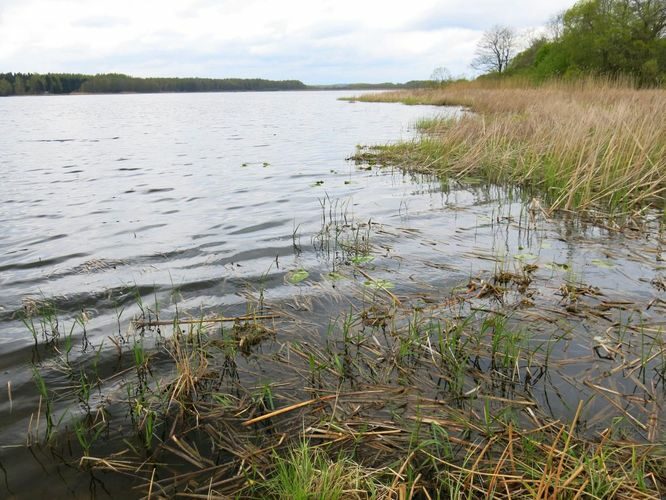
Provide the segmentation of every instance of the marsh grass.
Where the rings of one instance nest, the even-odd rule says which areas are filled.
[[[59,312],[53,303],[25,308],[24,324],[35,341],[36,412],[31,416],[29,446],[44,444],[53,455],[92,474],[103,471],[113,478],[130,478],[129,497],[254,498],[661,498],[666,492],[666,445],[663,414],[666,355],[661,302],[632,303],[586,282],[587,275],[567,265],[544,273],[534,245],[508,250],[500,228],[517,225],[520,231],[536,231],[540,212],[523,211],[513,219],[498,209],[487,219],[499,241],[489,251],[475,249],[468,254],[487,262],[479,272],[458,274],[459,282],[419,288],[410,281],[419,279],[405,263],[410,278],[403,281],[378,250],[391,230],[389,224],[358,223],[345,203],[323,199],[321,230],[313,235],[313,247],[345,280],[336,290],[303,270],[309,280],[286,280],[285,286],[299,285],[299,297],[272,304],[264,292],[267,273],[259,278],[259,289],[248,288],[235,316],[186,312],[179,304],[176,290],[164,305],[144,302],[150,291],[135,292],[137,315],[123,332],[118,307],[111,335],[96,345],[84,342],[87,320]],[[415,237],[412,230],[393,228],[396,237]],[[432,261],[437,273],[449,273],[451,268]],[[661,292],[662,280],[659,274],[652,285]],[[102,352],[107,338],[115,349]],[[81,337],[81,351],[72,348]]]
[[[327,499],[376,498],[389,490],[379,479],[377,472],[363,467],[351,459],[342,455],[332,457],[322,448],[304,441],[289,449],[282,455],[278,454],[274,455],[274,468],[265,481],[259,482],[252,489],[252,494],[260,497],[300,499]]]
[[[370,255],[372,247],[371,238],[375,224],[371,220],[361,221],[355,219],[349,205],[349,201],[342,201],[338,199],[331,199],[328,195],[319,200],[321,208],[321,226],[319,231],[314,235],[312,240],[313,246],[317,253],[322,256],[331,263],[333,272],[342,264],[347,264],[351,262],[362,263],[371,259]]]
[[[519,185],[530,189],[534,196],[543,198],[551,209],[599,209],[617,214],[638,212],[648,205],[663,210],[666,187],[666,91],[659,89],[636,90],[623,82],[586,80],[578,82],[553,82],[536,87],[520,81],[455,83],[440,89],[401,91],[362,95],[356,99],[368,102],[395,102],[458,106],[470,109],[455,118],[437,118],[419,121],[416,126],[424,135],[413,141],[358,150],[356,161],[395,165],[405,169],[462,179],[474,177],[502,185]]]
[[[36,421],[45,420],[48,429],[44,438],[50,447],[72,449],[71,442],[78,443],[82,468],[122,474],[136,478],[136,495],[275,498],[658,498],[665,492],[664,445],[657,412],[664,380],[658,375],[665,349],[649,325],[618,327],[614,345],[622,344],[623,355],[608,361],[617,375],[640,368],[643,376],[633,392],[609,394],[614,412],[600,425],[590,426],[592,394],[609,395],[600,378],[583,401],[570,402],[572,416],[560,420],[547,413],[535,395],[540,383],[572,360],[553,359],[552,351],[565,337],[545,337],[508,313],[510,288],[530,287],[528,270],[499,268],[487,287],[474,278],[445,303],[414,307],[385,293],[368,294],[360,274],[358,296],[338,318],[332,318],[323,341],[316,344],[309,319],[276,306],[263,315],[232,317],[187,317],[182,309],[174,321],[138,318],[118,346],[124,353],[125,398],[119,403],[93,408],[92,393],[101,384],[99,376],[77,368],[65,387],[45,383],[46,365],[34,371],[42,403]],[[56,421],[54,406],[69,395],[78,402],[80,412]],[[576,302],[597,299],[588,288],[578,286]],[[110,430],[121,425],[121,439],[109,440]],[[647,401],[646,411],[635,410]]]

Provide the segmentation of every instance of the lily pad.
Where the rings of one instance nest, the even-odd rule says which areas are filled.
[[[339,273],[335,272],[331,272],[327,274],[326,273],[326,278],[327,278],[332,281],[340,281],[345,279],[347,278],[343,275]]]
[[[591,262],[594,266],[601,268],[608,269],[612,269],[616,266],[613,263],[605,260],[599,259],[592,259]]]
[[[363,283],[365,287],[376,289],[378,290],[382,289],[387,290],[395,288],[395,284],[387,280],[378,279],[376,280],[368,280]]]
[[[309,272],[303,269],[299,269],[288,273],[287,278],[288,282],[292,284],[297,284],[303,281],[309,277]]]

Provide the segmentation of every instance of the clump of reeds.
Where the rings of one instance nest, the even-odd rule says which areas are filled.
[[[663,321],[640,311],[661,307],[656,296],[646,307],[613,297],[571,275],[559,277],[549,292],[528,253],[511,260],[494,258],[496,268],[471,275],[453,289],[414,293],[383,278],[388,274],[369,256],[372,223],[363,226],[347,218],[347,210],[327,200],[322,202],[322,230],[313,240],[340,271],[345,286],[325,299],[325,316],[313,317],[312,299],[266,304],[262,290],[250,295],[243,315],[190,316],[177,307],[171,320],[156,301],[153,309],[142,303],[137,291],[138,316],[123,335],[120,328],[111,338],[117,359],[101,359],[102,346],[91,348],[85,337],[86,321],[78,316],[67,321],[52,303],[26,307],[24,321],[43,356],[35,361],[34,377],[39,398],[30,445],[42,440],[85,469],[99,469],[131,479],[136,497],[335,498],[660,498],[666,491],[663,403],[666,360]],[[69,354],[80,335],[83,349],[76,359]],[[656,290],[663,290],[660,275],[652,281]]]
[[[341,318],[332,318],[325,340],[318,344],[310,321],[283,309],[260,315],[134,321],[135,331],[126,344],[118,343],[121,356],[129,355],[126,404],[131,422],[124,429],[125,450],[102,451],[100,433],[122,412],[101,410],[106,425],[91,417],[74,426],[74,438],[81,447],[81,466],[132,476],[138,481],[136,494],[191,497],[314,498],[628,498],[657,498],[665,492],[664,445],[658,434],[660,377],[653,371],[665,349],[659,344],[647,350],[629,341],[625,349],[640,349],[645,376],[635,391],[625,394],[596,385],[591,389],[610,396],[615,423],[598,432],[586,428],[593,416],[587,406],[596,398],[588,397],[586,403],[572,401],[573,418],[559,420],[542,409],[534,395],[538,383],[558,368],[553,351],[560,338],[536,338],[501,311],[472,312],[464,304],[501,304],[504,309],[511,288],[523,295],[531,285],[529,266],[521,274],[500,270],[492,280],[473,280],[444,303],[412,308],[392,293],[363,294]],[[170,323],[172,329],[158,345],[149,349],[148,336]],[[617,374],[637,368],[632,355],[612,369]],[[90,391],[87,377],[80,376],[76,398]],[[629,413],[647,402],[653,408],[634,416]],[[261,335],[249,343],[247,335],[271,330],[275,335]],[[58,433],[60,442],[69,439],[66,428]],[[361,272],[362,279],[373,279],[370,270]],[[87,397],[82,412],[91,412]],[[46,399],[54,390],[40,389]],[[46,437],[52,447],[58,440]]]
[[[536,87],[510,81],[504,83],[472,82],[448,85],[442,88],[363,95],[358,100],[403,102],[410,104],[456,105],[471,108],[458,118],[445,118],[421,121],[418,126],[425,134],[417,140],[371,151],[379,162],[395,164],[405,168],[461,178],[481,177],[492,183],[513,184],[529,187],[548,201],[553,209],[579,209],[600,208],[612,212],[636,211],[650,204],[663,209],[666,186],[666,91],[659,89],[638,89],[608,81],[553,82]],[[359,154],[358,160],[368,160],[368,155]]]

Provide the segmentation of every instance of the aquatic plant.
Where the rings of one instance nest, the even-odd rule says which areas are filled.
[[[618,214],[639,211],[648,204],[663,210],[666,187],[666,128],[661,111],[666,108],[666,91],[659,89],[636,90],[623,84],[601,79],[591,79],[573,82],[553,81],[537,86],[521,81],[459,82],[440,89],[399,91],[359,96],[358,100],[463,106],[473,112],[462,112],[458,117],[422,120],[416,125],[424,134],[414,141],[359,150],[355,157],[357,161],[396,165],[402,168],[458,178],[479,177],[489,182],[507,185],[519,185],[529,188],[535,197],[543,198],[550,209],[574,210],[598,208]]]

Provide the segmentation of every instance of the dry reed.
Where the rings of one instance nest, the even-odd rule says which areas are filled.
[[[666,186],[666,91],[659,89],[637,90],[626,85],[605,81],[586,80],[579,82],[554,82],[537,87],[513,83],[475,82],[452,84],[443,88],[370,94],[357,98],[364,101],[386,101],[422,104],[463,106],[472,110],[455,119],[445,118],[423,121],[418,126],[426,133],[416,141],[372,150],[370,154],[358,154],[357,159],[385,162],[409,169],[459,177],[481,177],[493,183],[522,185],[536,190],[556,209],[579,209],[602,208],[607,211],[636,211],[650,204],[662,208]]]

